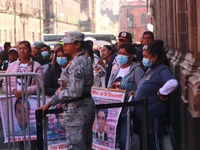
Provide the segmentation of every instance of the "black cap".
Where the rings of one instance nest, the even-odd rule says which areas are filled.
[[[120,32],[118,36],[119,41],[120,40],[123,40],[128,42],[132,42],[132,37],[130,33],[128,32]]]

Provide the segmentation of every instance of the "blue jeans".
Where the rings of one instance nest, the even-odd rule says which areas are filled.
[[[118,122],[116,136],[116,142],[120,143],[119,144],[120,150],[125,150],[126,144],[127,130],[127,116],[120,116]]]

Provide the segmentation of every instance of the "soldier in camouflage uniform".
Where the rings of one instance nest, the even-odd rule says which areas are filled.
[[[40,108],[43,112],[51,106],[55,105],[59,103],[65,103],[64,111],[64,115],[66,127],[67,147],[68,150],[92,150],[92,126],[94,121],[95,115],[95,105],[90,93],[91,93],[91,88],[93,84],[93,70],[91,62],[82,50],[84,39],[84,34],[76,31],[71,32],[65,32],[65,37],[60,41],[64,41],[64,52],[72,57],[73,59],[62,73],[60,80],[61,86],[51,98],[50,102]]]

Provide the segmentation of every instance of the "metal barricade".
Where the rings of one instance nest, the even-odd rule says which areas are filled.
[[[120,103],[104,104],[102,104],[96,105],[96,109],[114,108],[119,107],[130,107],[139,105],[142,106],[143,110],[142,115],[142,123],[143,145],[143,149],[146,150],[148,149],[148,135],[147,130],[148,132],[147,112],[147,108],[148,102],[147,98],[141,98],[141,100],[140,101],[136,101]],[[37,128],[37,140],[39,144],[37,145],[38,150],[47,150],[47,137],[45,131],[46,128],[43,128],[45,120],[43,121],[42,111],[40,110],[36,110],[35,112],[36,116]],[[61,109],[52,109],[45,111],[45,115],[47,114],[56,114],[61,113],[64,111]],[[44,144],[40,141],[44,140]],[[45,116],[43,117],[46,118]],[[130,144],[129,142],[128,144]]]
[[[35,112],[40,105],[45,103],[45,98],[44,94],[43,81],[42,76],[37,75],[37,73],[31,73],[0,73],[0,77],[2,78],[3,77],[5,81],[5,93],[1,93],[6,95],[0,97],[1,99],[0,103],[1,109],[1,119],[3,127],[4,141],[7,144],[0,144],[0,149],[9,149],[7,150],[14,149],[19,149],[19,146],[25,149],[29,149],[30,150],[34,149],[33,147],[37,145],[36,142],[37,137],[36,134],[36,123],[34,120],[33,116],[35,117],[35,114],[33,115],[33,111]],[[11,80],[11,78],[16,78],[16,84],[21,84],[22,89],[22,98],[19,99],[12,95]],[[26,83],[28,78],[35,81],[36,91],[36,95],[31,97],[33,98],[32,103],[29,102],[31,95],[30,97],[27,93],[27,89],[32,85]],[[17,78],[21,79],[17,81]]]

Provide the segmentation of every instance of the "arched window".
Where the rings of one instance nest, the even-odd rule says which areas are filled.
[[[141,18],[139,19],[141,19],[141,23],[142,25],[146,24],[146,15],[145,14],[141,14]]]

